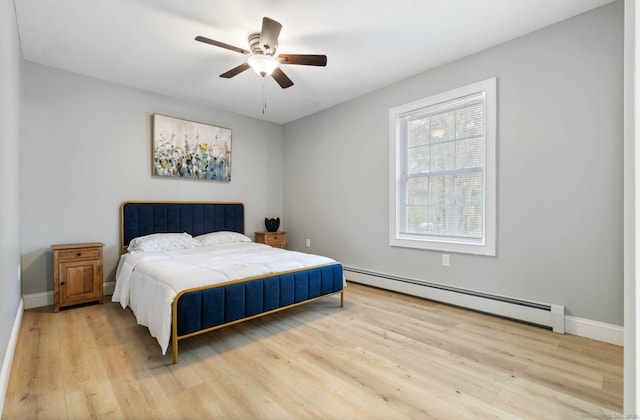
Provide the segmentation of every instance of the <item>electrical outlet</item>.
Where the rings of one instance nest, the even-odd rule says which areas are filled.
[[[445,266],[450,266],[450,255],[448,254],[442,254],[442,265]]]
[[[311,247],[311,243],[310,239],[307,238],[306,241],[306,247]]]

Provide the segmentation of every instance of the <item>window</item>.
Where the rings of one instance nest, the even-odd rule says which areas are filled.
[[[492,78],[481,82],[390,109],[390,245],[453,252],[487,255],[495,255],[495,173],[496,79]]]

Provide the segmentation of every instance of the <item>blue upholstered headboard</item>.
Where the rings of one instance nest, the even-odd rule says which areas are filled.
[[[133,238],[154,233],[177,233],[186,232],[194,236],[216,231],[230,231],[244,233],[244,207],[242,203],[198,202],[144,202],[132,201],[121,204],[121,252],[125,252],[129,243]]]

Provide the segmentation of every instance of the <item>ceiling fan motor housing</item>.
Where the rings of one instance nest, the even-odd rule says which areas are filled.
[[[253,54],[262,54],[274,56],[276,52],[277,45],[272,46],[268,45],[261,46],[261,33],[253,33],[248,36],[248,41],[250,49]]]

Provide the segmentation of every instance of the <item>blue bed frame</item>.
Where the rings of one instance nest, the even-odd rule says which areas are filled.
[[[317,267],[243,279],[214,285],[184,290],[177,295],[172,305],[172,340],[173,364],[177,363],[178,351],[178,341],[186,338],[313,301],[340,292],[340,305],[344,306],[343,273],[341,264],[335,263]],[[194,202],[147,202],[132,201],[121,204],[121,247],[123,254],[132,238],[155,233],[187,232],[194,236],[215,231],[229,231],[244,233],[244,207],[242,203]]]

